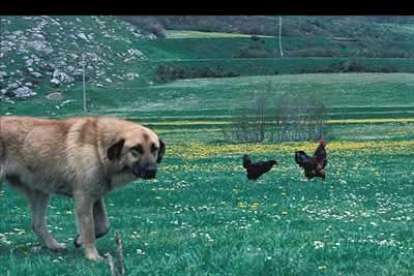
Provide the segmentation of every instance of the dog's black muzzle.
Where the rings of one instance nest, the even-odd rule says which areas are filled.
[[[156,176],[157,169],[156,165],[147,164],[143,164],[143,165],[137,162],[133,166],[132,171],[135,176],[139,178],[146,179],[154,179]]]

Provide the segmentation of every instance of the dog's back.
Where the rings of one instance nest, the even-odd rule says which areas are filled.
[[[6,154],[3,140],[1,138],[1,128],[0,130],[0,186],[1,186],[4,180],[5,176],[5,154]],[[1,116],[0,119],[1,121]]]
[[[69,130],[72,123],[69,123],[65,120],[52,120],[28,117],[8,116],[2,118],[1,122],[2,126],[1,133],[2,150],[1,163],[3,178],[7,179],[9,184],[15,187],[22,186],[21,182],[26,184],[23,186],[41,190],[48,194],[56,192],[58,185],[68,186],[66,184],[74,177],[69,174],[66,139]],[[9,181],[9,175],[15,176],[15,181]]]
[[[1,186],[5,178],[5,158],[6,152],[4,142],[2,138],[2,121],[3,117],[1,115],[0,118],[0,186]]]

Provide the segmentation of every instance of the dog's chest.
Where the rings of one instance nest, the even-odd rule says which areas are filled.
[[[111,189],[114,189],[122,187],[138,179],[130,172],[125,172],[117,174],[111,178]]]
[[[73,197],[73,189],[72,185],[71,185],[67,183],[63,184],[57,185],[55,193],[61,195],[69,197]]]

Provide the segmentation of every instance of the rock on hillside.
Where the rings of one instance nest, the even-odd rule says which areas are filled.
[[[88,79],[92,78],[97,86],[104,84],[106,79],[110,77],[114,81],[121,81],[130,80],[132,76],[139,76],[134,72],[128,71],[121,65],[130,60],[145,60],[146,56],[136,47],[134,42],[138,39],[152,39],[156,37],[151,34],[146,34],[128,23],[111,16],[100,17],[96,16],[81,17],[69,16],[1,16],[0,48],[0,98],[23,98],[36,96],[39,87],[52,90],[57,87],[65,89],[71,87],[82,80],[82,54],[86,63],[86,73]]]

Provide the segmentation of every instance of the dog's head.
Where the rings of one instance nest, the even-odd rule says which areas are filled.
[[[119,169],[119,172],[125,173],[126,172],[130,172],[138,178],[151,179],[156,177],[157,168],[157,164],[161,162],[165,153],[165,144],[153,131],[140,125],[136,125],[131,123],[114,142],[110,144],[107,150],[107,156],[111,163],[115,163]]]

